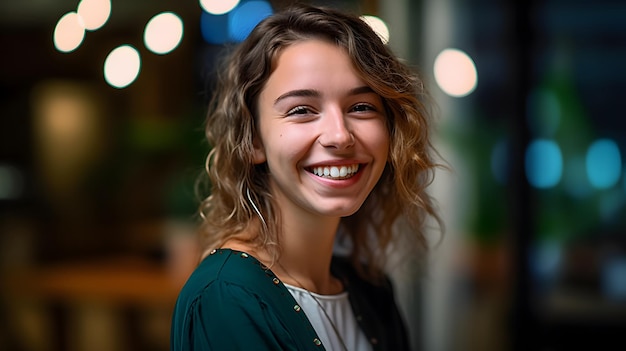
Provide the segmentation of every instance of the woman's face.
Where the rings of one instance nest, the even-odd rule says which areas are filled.
[[[272,193],[283,213],[337,217],[349,216],[359,209],[379,179],[386,165],[389,146],[389,136],[381,97],[372,91],[357,75],[344,49],[321,40],[308,40],[293,44],[283,49],[276,62],[275,69],[264,86],[258,100],[258,116],[259,134],[255,141],[255,160],[257,164],[267,162]]]

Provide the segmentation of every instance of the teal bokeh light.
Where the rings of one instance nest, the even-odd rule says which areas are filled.
[[[614,186],[619,182],[622,172],[622,164],[620,151],[617,145],[613,140],[607,139],[599,139],[592,143],[587,151],[586,164],[586,169],[589,180],[592,186],[599,189],[606,189]]]
[[[261,21],[272,14],[272,9],[270,4],[265,1],[251,1],[249,2],[243,2],[232,11],[229,15],[229,19],[228,28],[229,36],[233,41],[238,42],[243,41],[250,33],[255,26]]]
[[[537,188],[545,189],[553,187],[557,185],[561,179],[563,168],[563,158],[560,148],[556,142],[548,139],[538,139],[531,142],[526,150],[525,161],[525,168],[528,181],[531,185]]]

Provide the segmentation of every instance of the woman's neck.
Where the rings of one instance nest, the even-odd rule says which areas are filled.
[[[328,218],[319,218],[315,220],[304,220],[290,221],[288,217],[283,217],[283,222],[281,226],[279,240],[281,248],[281,253],[278,261],[272,264],[272,256],[262,248],[253,245],[251,240],[245,240],[252,235],[243,235],[237,238],[231,238],[220,247],[249,253],[271,269],[285,283],[321,294],[336,294],[343,290],[342,284],[330,274],[330,269],[336,232],[340,219]]]
[[[339,293],[342,289],[341,284],[330,273],[330,266],[332,258],[335,237],[339,222],[339,218],[316,218],[292,220],[283,217],[283,224],[280,241],[282,250],[280,258],[273,270],[282,280],[291,285],[298,286],[307,290],[323,294]]]

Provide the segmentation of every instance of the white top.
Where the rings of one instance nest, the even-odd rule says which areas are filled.
[[[320,295],[292,285],[285,284],[288,290],[299,304],[312,324],[326,350],[333,351],[343,351],[344,347],[341,342],[342,338],[348,350],[353,351],[372,351],[372,348],[365,335],[358,325],[350,304],[347,291],[334,295]],[[341,335],[341,340],[333,327],[333,324]],[[326,310],[326,315],[322,309]],[[328,318],[332,319],[332,323]]]

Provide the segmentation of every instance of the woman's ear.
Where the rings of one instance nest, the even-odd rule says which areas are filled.
[[[253,137],[253,151],[254,149],[253,160],[254,164],[260,164],[265,163],[267,159],[265,154],[265,150],[262,142],[258,136]]]

